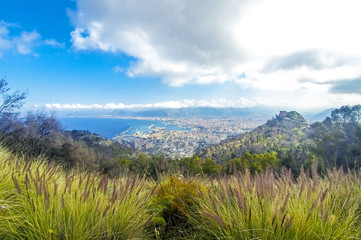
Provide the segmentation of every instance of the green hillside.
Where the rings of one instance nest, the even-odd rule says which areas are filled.
[[[306,164],[310,161],[309,150],[311,141],[308,137],[308,133],[311,128],[307,121],[298,113],[293,111],[291,112],[284,112],[255,129],[245,134],[226,140],[220,144],[199,152],[198,154],[202,157],[214,159],[219,162],[226,163],[230,160],[235,158],[239,158],[245,155],[246,153],[255,154],[274,153],[280,161],[280,164],[291,168],[298,169],[301,165]]]
[[[207,149],[200,150],[198,153],[199,157],[213,159],[224,166],[230,172],[230,163],[236,162],[237,170],[247,167],[251,168],[255,163],[262,166],[262,161],[266,161],[263,167],[255,166],[263,170],[268,167],[275,169],[284,166],[292,170],[294,174],[299,174],[301,167],[309,169],[313,162],[317,162],[320,171],[325,171],[329,168],[340,167],[346,170],[353,169],[359,169],[361,166],[361,105],[344,106],[331,112],[331,116],[320,122],[309,124],[302,115],[294,111],[290,112],[285,112],[281,111],[279,115],[266,123],[251,131],[233,138],[228,139]],[[277,158],[271,165],[267,159],[263,160],[257,160],[257,158],[264,158],[265,154],[270,154]]]

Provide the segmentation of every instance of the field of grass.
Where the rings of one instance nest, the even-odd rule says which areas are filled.
[[[197,239],[311,239],[361,239],[361,179],[359,175],[345,174],[339,171],[332,171],[327,178],[321,178],[315,174],[312,180],[303,173],[295,181],[290,174],[285,172],[282,177],[275,177],[271,171],[255,176],[251,176],[247,173],[236,177],[224,178],[212,184],[209,191],[199,203],[198,209],[190,214],[190,220],[194,226],[199,226],[197,235]]]
[[[48,164],[43,160],[37,159],[27,162],[11,154],[0,147],[0,239],[361,239],[361,176],[357,173],[345,173],[336,170],[330,171],[327,176],[321,177],[314,171],[310,173],[303,173],[296,179],[285,169],[282,174],[276,175],[270,171],[255,175],[247,173],[215,179],[204,177],[162,176],[157,180],[152,180],[133,175],[113,179],[91,172],[66,172],[57,166]]]
[[[148,237],[145,227],[150,221],[153,214],[149,204],[152,194],[145,180],[133,175],[126,178],[112,179],[92,173],[82,173],[72,172],[66,173],[58,167],[46,164],[39,160],[26,163],[16,158],[1,148],[0,153],[0,239],[139,239]]]

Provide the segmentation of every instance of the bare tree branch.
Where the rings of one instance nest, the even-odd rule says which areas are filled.
[[[3,79],[0,79],[0,98],[1,96],[0,103],[0,113],[12,111],[12,110],[20,108],[24,103],[27,96],[27,92],[25,91],[20,91],[18,90],[12,93],[8,93],[11,89],[6,81],[5,78],[1,78]]]

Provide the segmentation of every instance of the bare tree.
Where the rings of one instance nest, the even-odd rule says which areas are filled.
[[[22,91],[18,90],[12,93],[10,93],[11,88],[9,87],[7,82],[5,78],[1,78],[0,81],[0,114],[4,112],[8,112],[21,107],[24,103],[27,93],[26,91]]]

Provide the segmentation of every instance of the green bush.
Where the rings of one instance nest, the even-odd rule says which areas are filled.
[[[162,179],[156,189],[153,202],[161,211],[160,216],[165,220],[166,224],[161,233],[162,238],[172,238],[182,236],[186,236],[192,231],[192,227],[188,222],[187,211],[194,209],[202,193],[206,191],[206,189],[197,178],[187,178],[171,176]]]

